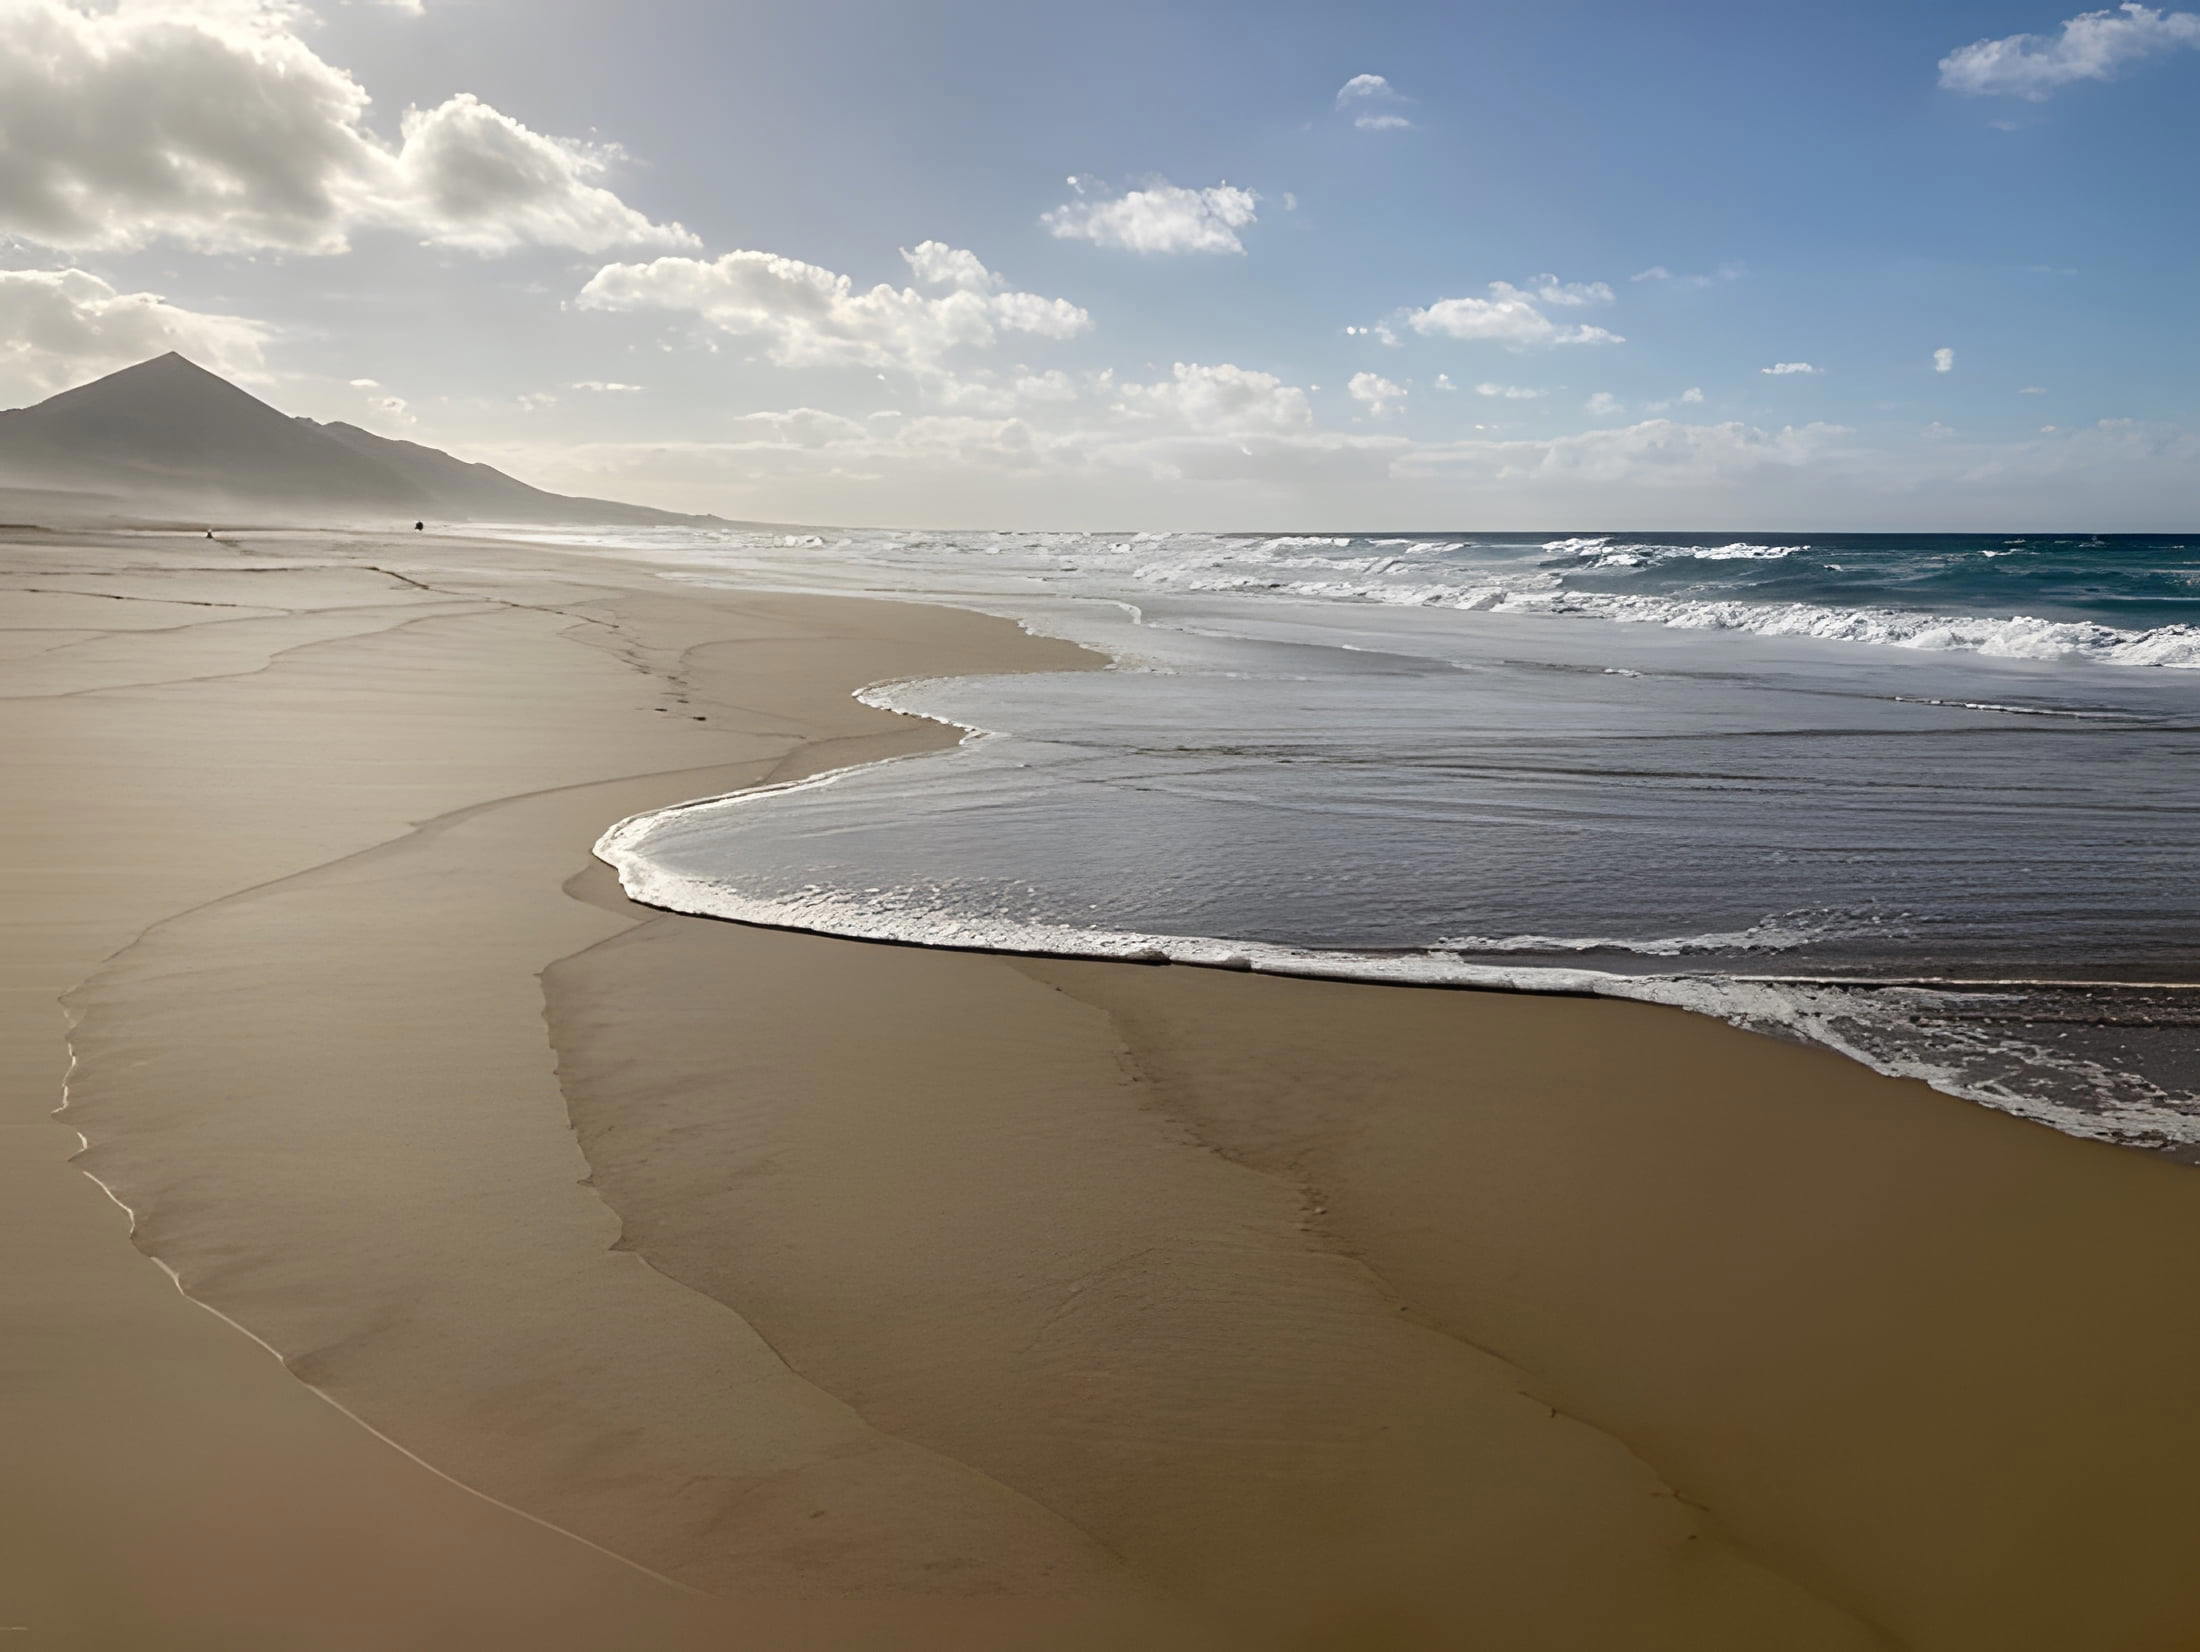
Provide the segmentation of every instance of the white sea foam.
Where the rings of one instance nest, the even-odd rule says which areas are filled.
[[[1124,582],[1172,590],[1588,619],[2031,660],[2074,660],[2171,669],[2200,669],[2200,625],[2170,624],[2144,630],[2024,615],[1985,616],[1923,612],[1886,606],[1834,606],[1804,601],[1765,601],[1573,589],[1568,575],[1674,562],[1774,562],[1794,556],[1803,546],[1751,542],[1659,546],[1609,535],[1584,535],[1508,546],[1449,541],[1312,535],[1230,539],[1208,534],[1143,532],[1115,541],[1078,534],[975,535],[855,533],[831,541],[855,565],[911,566],[937,577],[974,552],[993,558],[1031,558],[1017,572],[1120,590]],[[526,530],[513,536],[663,552],[721,565],[741,565],[745,552],[779,545],[776,538],[723,530]],[[1830,572],[1853,572],[1847,563],[1825,563]],[[1483,559],[1481,567],[1458,559],[1462,551]],[[1538,561],[1519,561],[1518,552],[1542,553]],[[821,536],[801,536],[806,549]]]
[[[2023,1023],[2042,1006],[2036,989],[2012,983],[1999,1000],[1977,986],[1771,978],[1780,954],[1845,935],[1889,936],[1835,912],[1784,912],[1743,928],[1632,939],[1597,932],[1626,923],[1626,904],[1520,926],[1581,929],[1573,934],[1452,935],[1423,949],[1365,953],[1054,923],[1036,887],[1005,916],[991,900],[881,870],[838,889],[823,884],[763,894],[713,850],[686,855],[682,841],[712,834],[708,810],[749,806],[747,797],[637,818],[608,833],[600,850],[634,898],[674,909],[831,934],[967,949],[1093,957],[1388,982],[1598,994],[1665,1004],[1820,1043],[1868,1064],[2074,1133],[2200,1157],[2196,1102],[2117,1067],[2112,1045],[2081,1054],[2058,1034],[2027,1035]],[[1192,533],[1104,539],[1077,535],[856,535],[844,543],[868,590],[901,586],[936,601],[944,584],[977,592],[1036,629],[1091,610],[1095,597],[1136,617],[1139,588],[1588,619],[2031,660],[2073,659],[2145,666],[2200,667],[2200,628],[2172,625],[2145,632],[2074,622],[1580,591],[1567,582],[1608,556],[1655,552],[1710,563],[1774,562],[1797,548],[1748,542],[1654,547],[1603,536],[1538,544],[1296,536],[1231,539]],[[1987,667],[1908,661],[1888,684],[1931,683],[1920,701],[2027,716],[2127,716],[2026,702],[2038,672],[1998,699]],[[808,580],[816,562],[783,555],[759,560],[769,576]],[[1211,607],[1285,614],[1285,631],[1297,636],[1303,620],[1252,602],[1174,605],[1200,617]],[[1420,636],[1432,622],[1362,618],[1342,626]],[[2068,1027],[2088,1022],[2097,1006],[2065,1000],[2042,1017]],[[1137,645],[1107,630],[1100,640],[1122,663],[1140,663]],[[881,687],[864,698],[926,714],[901,691]],[[2149,699],[2180,688],[2157,681]]]
[[[1742,541],[1719,545],[1664,545],[1641,543],[1615,543],[1608,537],[1578,538],[1546,542],[1541,548],[1557,556],[1592,558],[1591,568],[1608,569],[1648,566],[1677,561],[1760,561],[1784,559],[1806,548],[1801,546],[1765,545]]]
[[[1140,565],[1132,574],[1142,582],[1188,591],[1261,593],[1308,599],[1583,618],[1938,651],[1967,651],[1998,658],[2089,660],[2120,665],[2181,669],[2200,669],[2200,626],[2173,624],[2146,630],[2125,630],[2095,622],[2054,620],[2024,615],[1997,617],[1949,615],[1872,607],[1843,608],[1800,602],[1762,602],[1574,590],[1550,569],[1494,570],[1461,580],[1425,579],[1407,583],[1383,576],[1395,569],[1397,558],[1266,558],[1255,568],[1223,554]],[[1318,569],[1329,577],[1293,578],[1294,572]],[[1775,549],[1785,555],[1793,548],[1751,547],[1752,556]]]
[[[2200,669],[2200,627],[2176,624],[2139,632],[2091,622],[2057,621],[2022,615],[2003,618],[1938,615],[1879,608],[1836,608],[1804,603],[1765,603],[1654,597],[1633,594],[1560,591],[1509,596],[1502,606],[1515,610],[1578,615],[1691,629],[1740,631],[1761,636],[1809,638],[1938,651],[1972,651],[1988,657],[2035,659],[2086,659],[2122,665]]]
[[[1973,1022],[1966,1014],[1999,997],[2018,1015],[2026,998],[2020,990],[1919,982],[1873,983],[1734,975],[1629,975],[1587,968],[1490,964],[1441,951],[1371,954],[1192,936],[1136,933],[949,910],[926,891],[872,888],[858,891],[810,885],[776,896],[744,891],[726,879],[679,874],[652,856],[652,837],[718,812],[833,783],[849,770],[631,817],[607,831],[595,847],[632,899],[655,907],[772,927],[949,949],[1219,968],[1297,977],[1632,999],[1710,1015],[1741,1027],[1824,1045],[1888,1076],[1912,1079],[2076,1136],[2192,1157],[2200,1148],[2200,1113],[2149,1080]]]
[[[1657,957],[1746,952],[1776,952],[1837,938],[1869,933],[1886,936],[1896,932],[1880,914],[1797,912],[1767,918],[1741,930],[1642,940],[1595,937],[1560,937],[1532,934],[1491,937],[1465,935],[1439,938],[1433,950],[1466,953],[1529,953],[1549,955],[1608,952]]]

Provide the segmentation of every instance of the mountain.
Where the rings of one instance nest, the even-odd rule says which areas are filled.
[[[0,411],[0,487],[65,489],[127,500],[135,509],[184,514],[279,513],[288,518],[343,521],[413,519],[640,524],[718,523],[719,519],[545,492],[496,470],[421,445],[384,438],[349,424],[291,417],[172,351],[21,409]]]

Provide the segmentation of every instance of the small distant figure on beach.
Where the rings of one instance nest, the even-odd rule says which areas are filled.
[[[424,521],[416,521],[414,525],[415,531],[424,531]]]
[[[213,531],[209,527],[205,532],[205,537],[210,540],[214,538]]]

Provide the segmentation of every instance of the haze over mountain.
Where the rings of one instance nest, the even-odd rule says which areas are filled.
[[[278,512],[287,520],[440,520],[639,525],[706,522],[718,520],[618,502],[548,493],[498,471],[418,444],[385,438],[352,425],[290,416],[172,351],[17,410],[0,411],[0,487],[95,494],[111,508],[184,514]]]

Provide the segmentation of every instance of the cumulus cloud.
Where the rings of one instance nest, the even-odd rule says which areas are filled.
[[[1485,381],[1474,386],[1476,393],[1484,397],[1521,400],[1542,398],[1549,393],[1545,389],[1508,385]]]
[[[911,249],[901,249],[901,255],[910,268],[913,279],[923,286],[944,286],[977,293],[989,293],[1002,285],[1000,278],[986,267],[975,253],[935,240],[928,240]]]
[[[121,292],[96,275],[74,268],[51,271],[0,271],[0,384],[9,393],[39,397],[173,349],[224,376],[251,378],[263,373],[262,349],[270,334],[261,323],[241,317],[190,311],[149,292]]]
[[[583,392],[619,394],[639,392],[643,387],[636,384],[614,381],[592,380],[572,382],[567,388]]]
[[[1661,413],[1676,407],[1699,405],[1706,399],[1701,387],[1688,387],[1673,397],[1646,403],[1646,410],[1655,413]]]
[[[611,311],[659,310],[692,315],[729,334],[760,339],[773,362],[790,367],[838,365],[932,373],[955,351],[990,349],[1005,332],[1058,340],[1076,336],[1092,326],[1088,312],[1065,300],[1023,292],[989,290],[996,281],[973,257],[952,267],[966,274],[971,266],[985,276],[984,289],[962,285],[938,296],[885,284],[859,291],[848,276],[776,254],[742,250],[711,260],[676,257],[604,266],[584,285],[578,299],[580,307]]]
[[[1593,417],[1610,417],[1620,415],[1624,410],[1623,405],[1616,396],[1606,391],[1596,391],[1584,403],[1584,411]]]
[[[1672,273],[1666,266],[1655,265],[1636,273],[1629,278],[1631,282],[1663,281],[1672,279]]]
[[[1355,128],[1373,131],[1409,129],[1414,123],[1401,111],[1412,101],[1395,90],[1385,76],[1369,73],[1356,74],[1341,86],[1335,97],[1335,109],[1351,116]]]
[[[1349,396],[1364,407],[1370,416],[1382,417],[1402,406],[1407,394],[1405,387],[1378,374],[1362,371],[1353,375],[1347,387]]]
[[[2200,46],[2200,14],[2158,11],[2131,0],[2116,8],[2084,13],[2065,21],[2057,35],[2020,34],[1978,41],[1950,53],[1939,62],[1939,84],[1944,88],[1973,95],[2008,95],[2041,102],[2057,89],[2081,80],[2106,81],[2125,63],[2179,48]]]
[[[1177,362],[1168,379],[1151,384],[1128,383],[1120,386],[1114,410],[1134,417],[1166,419],[1193,430],[1231,432],[1300,430],[1312,426],[1312,412],[1305,390],[1287,384],[1273,374],[1229,364],[1200,364]]]
[[[1501,281],[1489,284],[1490,298],[1466,296],[1443,299],[1405,315],[1406,325],[1421,335],[1468,341],[1494,341],[1518,348],[1533,345],[1623,343],[1625,338],[1601,327],[1583,323],[1565,324],[1554,321],[1540,306],[1569,307],[1612,301],[1612,291],[1605,283],[1563,283],[1550,276],[1537,276],[1524,287]]]
[[[625,246],[693,246],[697,238],[678,225],[656,225],[597,182],[622,155],[618,148],[541,135],[469,94],[458,94],[432,110],[408,110],[402,118],[402,140],[379,196],[362,205],[361,220],[414,228],[436,243],[496,253],[531,244],[598,253]]]
[[[0,232],[63,249],[128,250],[164,238],[207,250],[338,253],[359,228],[403,229],[427,240],[487,252],[536,243],[600,252],[616,246],[693,244],[681,226],[654,224],[600,183],[618,157],[616,148],[545,136],[466,94],[404,114],[394,143],[367,127],[368,94],[348,73],[322,60],[293,30],[301,13],[281,0],[127,0],[97,9],[78,0],[0,0],[8,48],[0,57]]]
[[[1771,376],[1794,376],[1799,375],[1810,376],[1822,374],[1823,369],[1806,362],[1779,362],[1760,369],[1760,373]]]
[[[1947,346],[1933,350],[1932,355],[1933,368],[1936,373],[1945,374],[1953,370],[1955,359],[1955,351]]]
[[[1077,239],[1145,254],[1210,253],[1244,253],[1244,246],[1237,232],[1256,221],[1259,194],[1224,183],[1198,190],[1162,182],[1112,198],[1086,198],[1087,183],[1074,177],[1069,182],[1081,197],[1045,213],[1040,221],[1056,238]]]

